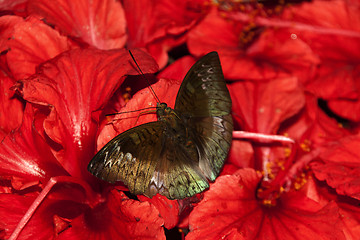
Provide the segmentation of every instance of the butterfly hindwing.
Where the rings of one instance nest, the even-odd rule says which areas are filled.
[[[145,194],[151,197],[157,193],[164,195],[170,199],[180,199],[192,196],[205,190],[209,186],[198,165],[198,158],[199,160],[198,152],[194,144],[185,144],[185,142],[190,143],[192,139],[186,138],[180,139],[171,134],[171,132],[167,132],[164,137],[166,144],[163,145],[163,148],[158,160],[158,163],[148,190]]]
[[[116,181],[122,181],[129,189],[133,194],[140,194],[144,192],[149,184],[153,174],[157,165],[157,160],[160,154],[162,138],[163,122],[158,121],[144,124],[130,129],[115,137],[100,150],[91,161],[88,166],[88,171],[97,177],[112,183]]]
[[[175,138],[172,134],[166,133],[164,122],[158,121],[141,125],[134,128],[130,129],[114,138],[99,151],[89,164],[88,169],[92,174],[108,182],[122,181],[129,189],[134,194],[144,194],[150,198],[158,193],[170,199],[180,199],[191,196],[204,190],[209,186],[207,181],[201,172],[198,166],[198,154],[197,150],[193,144],[185,145],[182,143],[189,140]]]
[[[218,175],[224,163],[224,161],[227,156],[231,143],[233,126],[231,114],[219,117],[195,118],[191,120],[195,126],[191,134],[195,140],[199,153],[199,165],[201,169],[204,174],[209,180],[214,181]]]

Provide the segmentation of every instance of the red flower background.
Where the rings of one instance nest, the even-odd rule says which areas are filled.
[[[93,0],[72,1],[68,0],[9,0],[0,2],[1,15],[0,20],[0,100],[0,239],[236,239],[358,239],[360,235],[360,137],[359,133],[360,107],[360,5],[359,0],[297,1],[287,4],[276,2],[257,3],[221,0],[217,1]],[[156,101],[147,87],[149,83],[139,73],[127,50],[131,49],[137,61],[160,100],[173,107],[178,89],[185,74],[196,60],[210,51],[218,51],[233,103],[232,113],[235,125],[231,150],[220,175],[207,191],[189,199],[171,201],[159,195],[151,198],[130,195],[122,184],[112,185],[97,179],[86,171],[87,164],[99,149],[114,136],[134,126],[157,119],[154,114],[137,115],[133,113],[122,114],[109,119],[105,114],[143,109],[155,105]]]

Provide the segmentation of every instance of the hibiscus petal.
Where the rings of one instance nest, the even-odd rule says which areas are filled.
[[[241,141],[234,139],[231,144],[231,146],[229,154],[226,163],[229,163],[234,165],[239,168],[254,168],[254,150],[250,142],[242,141]]]
[[[50,148],[44,140],[33,127],[33,122],[34,114],[31,106],[28,106],[25,111],[21,127],[17,130],[11,133],[1,142],[0,149],[0,175],[9,177],[14,176],[28,180],[27,181],[40,180],[47,181],[51,176],[62,175],[68,175],[61,167],[52,154]]]
[[[337,140],[351,133],[334,119],[325,114],[318,104],[318,100],[315,96],[307,94],[306,97],[306,104],[304,109],[296,117],[292,119],[285,125],[280,129],[280,132],[290,136],[295,139],[300,143],[303,144],[303,150],[308,151],[310,147],[315,147],[323,145],[324,143]]]
[[[0,66],[3,72],[4,72],[9,76],[13,75],[12,74],[8,67],[7,59],[5,53],[10,50],[9,49],[8,42],[9,38],[11,38],[13,31],[15,25],[23,21],[22,18],[15,16],[9,16],[5,15],[0,18]]]
[[[134,74],[138,74],[129,53],[125,50],[104,51],[92,49],[81,50],[77,49],[64,53],[42,65],[37,74],[26,80],[20,82],[18,88],[25,99],[33,103],[49,106],[53,106],[52,111],[44,123],[44,128],[47,135],[56,142],[62,145],[63,149],[56,152],[57,159],[72,176],[91,176],[86,172],[87,159],[90,160],[93,155],[94,145],[94,141],[96,133],[96,124],[92,118],[91,114],[105,105],[115,91],[122,82],[125,75]],[[143,66],[143,72],[156,71],[157,67],[155,63],[150,56],[139,50],[134,49],[133,53],[138,62]]]
[[[356,205],[358,204],[354,203],[353,205],[345,202],[341,203],[340,201],[339,205],[341,209],[340,210],[341,217],[344,225],[344,233],[346,237],[346,239],[352,240],[356,240],[360,234],[360,211],[358,207]]]
[[[336,61],[335,63],[327,62],[319,67],[315,79],[311,78],[309,80],[306,84],[306,89],[318,97],[324,99],[328,100],[340,98],[350,99],[354,100],[360,96],[358,89],[358,84],[360,80],[357,72],[359,72],[360,68],[357,69],[349,66],[348,64],[344,65],[343,61]],[[346,101],[350,103],[350,101]]]
[[[301,204],[299,207],[299,194],[295,192],[286,197],[281,198],[279,206],[267,208],[261,205],[255,197],[256,188],[261,176],[251,169],[244,169],[231,176],[220,176],[204,195],[204,199],[196,206],[190,215],[190,232],[187,236],[187,239],[221,239],[234,234],[234,229],[246,239],[315,239],[345,239],[341,229],[337,229],[338,219],[338,208],[333,202],[318,210],[313,208],[313,200],[301,198]]]
[[[184,79],[185,76],[189,70],[194,64],[196,62],[194,58],[190,56],[185,56],[175,61],[175,62],[168,66],[164,69],[158,74],[158,78],[177,79],[179,80]]]
[[[6,239],[8,239],[22,217],[25,213],[27,209],[35,198],[33,197],[27,197],[19,195],[11,194],[0,194],[0,227],[5,233]],[[35,218],[31,223],[38,227],[31,229],[25,229],[21,234],[21,239],[33,239],[35,235],[37,239],[49,239],[52,235],[52,231],[50,226],[51,222],[47,223],[43,221],[39,221],[39,218]]]
[[[65,201],[60,201],[52,199],[46,199],[35,212],[31,217],[31,219],[21,231],[18,239],[50,239],[55,236],[54,224],[56,219],[55,216],[61,216],[73,218],[83,211],[86,206],[75,202]],[[35,199],[35,197],[15,194],[1,194],[0,199],[0,228],[3,223],[5,226],[5,230],[7,237],[11,234],[29,207]]]
[[[0,86],[2,90],[0,93],[0,103],[1,101],[0,108],[0,139],[4,139],[2,138],[11,131],[17,128],[21,125],[23,112],[23,105],[20,100],[14,97],[14,92],[10,90],[13,84],[13,80],[6,76],[2,73],[0,73]]]
[[[167,51],[173,47],[181,44],[185,42],[184,34],[202,17],[204,8],[203,5],[204,0],[194,1],[184,1],[178,0],[174,1],[158,0],[155,1],[141,0],[134,1],[130,0],[123,1],[128,27],[128,31],[129,37],[128,41],[129,47],[146,47],[147,49],[156,60],[161,67],[165,66],[168,60]]]
[[[159,213],[155,206],[154,206],[148,202],[141,202],[129,199],[121,192],[115,190],[111,192],[107,203],[88,210],[82,215],[74,219],[71,223],[71,227],[60,234],[58,239],[109,239],[165,239],[165,236],[163,226],[163,220],[159,215]]]
[[[190,33],[187,41],[190,52],[196,56],[203,55],[210,51],[218,51],[222,64],[224,75],[227,79],[240,79],[259,80],[283,77],[291,73],[301,78],[306,77],[310,74],[311,68],[319,62],[318,58],[314,55],[309,46],[299,39],[292,38],[291,32],[275,30],[263,30],[258,34],[256,30],[247,32],[250,26],[243,22],[226,19],[222,13],[214,10],[206,16],[204,20],[193,29]]]
[[[226,175],[233,175],[237,170],[238,172],[239,168],[237,166],[230,163],[225,163],[222,169],[221,170],[219,175],[221,176]]]
[[[299,88],[297,78],[283,78],[265,82],[237,82],[229,86],[230,93],[233,103],[233,114],[235,121],[239,123],[242,129],[247,131],[272,134],[276,133],[281,123],[285,120],[299,112],[304,105],[305,99],[303,91]]]
[[[15,24],[9,25],[7,31],[11,32],[10,36],[3,36],[4,46],[10,50],[6,53],[7,63],[14,77],[18,79],[26,78],[35,73],[35,68],[41,63],[49,59],[54,57],[60,53],[69,49],[70,49],[70,45],[66,37],[60,35],[57,31],[43,23],[43,22],[35,18],[29,18],[25,20],[20,17],[12,17]],[[0,18],[0,24],[4,24],[4,22],[9,21],[9,16],[4,18]]]
[[[347,119],[351,121],[359,122],[360,120],[360,100],[358,99],[354,100],[336,99],[334,100],[330,100],[328,103],[329,108],[336,114],[341,117]],[[360,79],[356,80],[359,81]]]
[[[120,2],[111,0],[83,0],[79,1],[63,0],[50,1],[42,0],[29,1],[28,11],[33,14],[37,14],[45,18],[47,22],[55,25],[63,32],[76,38],[78,38],[87,43],[100,49],[108,49],[121,48],[124,46],[126,39],[126,22],[123,9]]]
[[[320,180],[324,180],[340,194],[346,195],[360,200],[360,154],[358,150],[358,147],[360,143],[360,138],[359,134],[354,136],[348,136],[341,139],[340,140],[328,145],[325,151],[319,157],[323,160],[311,164],[316,177]]]
[[[16,13],[16,12],[20,13],[24,13],[26,10],[26,5],[28,1],[29,0],[5,0],[0,2],[0,10],[3,11],[12,11]]]
[[[196,12],[192,12],[189,7],[190,3],[186,1],[171,1],[171,2],[163,0],[157,1],[132,1],[124,0],[124,7],[126,11],[126,17],[128,21],[130,43],[135,46],[139,45],[145,45],[153,40],[165,36],[169,31],[173,34],[179,34],[191,26],[196,19],[196,16],[200,16]],[[139,27],[143,28],[143,30],[139,32]],[[173,13],[177,11],[177,15]]]
[[[310,44],[311,48],[324,59],[343,60],[358,59],[360,50],[359,40],[360,20],[358,17],[359,6],[356,1],[346,1],[336,0],[331,2],[323,1],[313,1],[310,3],[305,3],[287,8],[284,13],[284,17],[293,21],[294,21],[294,25],[308,24],[306,28],[296,30],[299,32],[298,36]]]
[[[352,99],[359,96],[359,66],[358,66],[360,51],[359,36],[360,38],[360,19],[358,18],[359,6],[356,1],[345,1],[337,0],[332,2],[322,1],[315,1],[287,8],[284,14],[285,18],[291,20],[294,26],[293,30],[297,37],[309,44],[311,48],[320,58],[322,63],[317,71],[315,78],[307,83],[307,88],[312,92],[318,96],[325,99],[343,98],[348,99]],[[348,116],[351,118],[350,110],[353,107],[347,107],[342,116]],[[339,112],[342,112],[343,104],[333,108]],[[347,102],[351,104],[351,100]]]
[[[177,200],[170,200],[165,197],[158,194],[157,195],[150,199],[142,195],[137,196],[141,202],[149,202],[157,208],[160,214],[160,215],[164,220],[164,224],[165,228],[170,229],[174,228],[177,224],[179,220],[179,213],[180,215],[179,209],[179,205]]]

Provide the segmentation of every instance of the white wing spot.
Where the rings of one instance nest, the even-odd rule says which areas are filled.
[[[122,160],[123,160],[124,154],[123,152],[120,152],[120,154],[116,161],[114,162],[114,166],[115,165],[119,166]]]
[[[160,173],[156,171],[155,171],[153,176],[152,177],[150,181],[151,182],[159,189],[164,183],[162,178],[161,177],[161,173]]]
[[[108,150],[107,152],[106,150],[104,159],[103,163],[106,164],[108,156]]]
[[[126,152],[124,159],[125,157],[125,161],[131,161],[132,159],[132,154],[128,152],[127,154]]]
[[[105,167],[109,166],[109,168],[111,168],[113,163],[112,159],[110,159],[105,163]]]

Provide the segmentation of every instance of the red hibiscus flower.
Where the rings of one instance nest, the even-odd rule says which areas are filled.
[[[28,101],[21,128],[7,135],[1,144],[1,176],[7,181],[5,186],[11,193],[2,193],[1,216],[8,216],[15,210],[4,206],[11,202],[18,202],[16,214],[11,218],[2,218],[0,222],[7,223],[3,228],[8,238],[17,224],[26,226],[19,232],[17,227],[14,233],[19,233],[20,238],[27,239],[39,234],[40,238],[49,238],[53,236],[72,238],[86,234],[89,238],[97,235],[105,239],[127,236],[163,236],[163,221],[155,207],[147,202],[141,203],[129,199],[124,195],[115,191],[108,191],[104,185],[94,180],[86,170],[86,165],[95,152],[96,123],[92,118],[91,114],[106,104],[112,94],[121,83],[125,75],[138,73],[130,61],[130,56],[126,50],[103,51],[89,49],[66,52],[41,65],[37,73],[29,78],[18,82],[16,87],[24,99]],[[156,65],[149,56],[142,52],[134,50],[133,53],[143,67],[144,72],[156,70]],[[32,220],[28,222],[19,221],[26,211]],[[120,224],[124,226],[120,232],[111,228]],[[138,230],[134,230],[129,221],[133,222]],[[91,226],[99,226],[98,231]],[[154,230],[148,233],[147,228]],[[31,108],[30,102],[35,108]],[[105,230],[108,225],[110,229]]]
[[[224,76],[229,79],[244,79],[259,80],[268,79],[292,75],[296,75],[304,77],[308,76],[312,67],[318,63],[318,59],[307,45],[302,41],[298,39],[293,39],[290,32],[277,30],[260,26],[232,18],[226,17],[228,13],[220,12],[216,9],[213,9],[200,24],[190,32],[188,39],[188,44],[190,52],[198,56],[213,50],[218,51],[223,65]]]
[[[78,40],[82,43],[101,49],[107,49],[120,48],[124,46],[126,39],[126,25],[123,7],[121,6],[120,2],[114,1],[93,1],[83,0],[74,2],[74,1],[61,0],[51,1],[34,0],[29,2],[27,9],[30,14],[39,15],[48,23],[55,25],[60,32]]]
[[[203,17],[206,12],[206,5],[207,1],[201,0],[191,1],[187,0],[183,1],[179,0],[173,1],[159,0],[140,0],[136,1],[128,0],[123,1],[127,23],[128,23],[128,43],[129,47],[143,47],[147,49],[156,60],[161,68],[167,64],[168,60],[167,51],[171,48],[178,46],[185,42],[187,32]]]
[[[73,47],[72,45],[66,37],[62,36],[56,31],[36,18],[30,17],[24,20],[23,18],[15,16],[3,16],[0,20],[0,24],[2,27],[2,34],[0,38],[1,44],[1,51],[7,51],[4,57],[5,63],[4,70],[9,69],[9,75],[16,79],[26,78],[35,73],[35,68],[41,63],[55,56],[64,51],[68,50]],[[36,33],[42,33],[41,35]]]
[[[314,198],[314,188],[299,192],[293,191],[285,193],[275,208],[262,206],[257,199],[255,190],[262,176],[251,169],[243,169],[230,176],[222,176],[217,179],[216,183],[211,186],[209,191],[205,193],[203,201],[196,207],[190,215],[190,232],[187,239],[197,239],[201,238],[212,239],[326,239],[345,239],[344,235],[339,225],[340,221],[338,217],[339,210],[335,203],[330,202],[326,204]]]
[[[329,144],[324,152],[320,155],[321,161],[314,162],[312,168],[314,171],[317,178],[321,180],[324,180],[340,194],[351,196],[356,199],[360,199],[360,185],[357,183],[360,181],[359,152],[356,150],[360,140],[358,134],[344,137],[338,141],[335,141]]]
[[[311,239],[327,236],[323,239],[329,239],[333,236],[337,239],[356,235],[354,228],[350,227],[350,235],[345,227],[337,232],[330,230],[334,227],[323,222],[316,225],[323,225],[318,233],[304,226],[287,230],[276,229],[280,226],[296,226],[296,224],[287,222],[290,215],[295,214],[300,218],[292,217],[300,222],[322,221],[324,212],[329,213],[329,209],[336,210],[329,215],[336,216],[341,212],[349,214],[346,209],[339,208],[341,201],[322,204],[320,209],[313,205],[306,205],[307,200],[302,198],[305,212],[300,213],[299,209],[291,209],[286,206],[293,205],[297,201],[287,196],[295,196],[296,190],[307,187],[304,184],[307,180],[309,162],[314,161],[327,143],[349,134],[347,130],[341,129],[338,124],[323,113],[313,96],[308,95],[301,84],[312,80],[313,73],[310,67],[320,63],[320,59],[312,49],[313,45],[294,35],[294,40],[299,40],[303,47],[297,48],[293,44],[293,50],[303,49],[297,53],[286,47],[289,40],[283,37],[282,45],[276,45],[276,36],[291,36],[292,30],[288,21],[283,24],[276,18],[265,19],[261,17],[252,19],[257,27],[263,27],[258,31],[249,32],[258,36],[240,47],[238,38],[247,32],[245,28],[251,19],[243,13],[220,14],[214,10],[205,21],[192,31],[188,41],[190,50],[195,54],[200,54],[207,49],[218,49],[223,59],[225,76],[234,79],[261,79],[266,81],[258,82],[247,81],[234,83],[229,86],[233,103],[233,116],[238,128],[249,131],[272,134],[283,133],[295,139],[298,143],[288,149],[281,147],[275,142],[271,144],[261,138],[250,146],[238,141],[233,141],[233,147],[243,146],[243,150],[234,149],[230,150],[229,165],[241,167],[251,167],[261,171],[261,175],[251,186],[240,183],[246,178],[244,173],[233,187],[250,189],[254,203],[254,208],[249,207],[249,194],[237,192],[231,196],[235,190],[231,189],[228,196],[222,192],[221,195],[206,197],[222,178],[224,191],[226,185],[231,185],[231,177],[238,175],[225,166],[224,174],[231,174],[229,178],[219,177],[205,195],[204,200],[196,206],[190,216],[190,239],[199,238],[217,239],[221,238],[232,239],[292,239],[297,237]],[[294,68],[292,62],[278,62],[294,58],[294,56],[307,57],[309,65],[298,65]],[[265,50],[267,45],[260,42],[266,36],[271,36],[271,51]],[[234,203],[235,208],[229,208],[235,196],[247,201],[243,206],[238,202]],[[328,181],[331,173],[336,171],[330,169],[319,177],[323,181],[326,173]],[[273,35],[269,34],[270,29],[265,27],[277,26],[281,28],[274,31]],[[271,224],[275,228],[269,232],[264,226]],[[278,53],[269,59],[264,59],[268,53]],[[281,52],[291,54],[290,58],[283,55],[279,58]],[[351,225],[335,216],[336,221]],[[283,224],[271,222],[274,217]],[[353,215],[351,221],[358,222],[358,218]],[[213,197],[217,207],[210,205]],[[313,171],[324,169],[321,165]],[[259,57],[248,53],[258,53]],[[282,232],[281,236],[272,233]],[[213,192],[219,193],[220,187]],[[263,50],[261,53],[252,50]],[[292,77],[286,77],[290,72]],[[302,221],[301,216],[307,218]],[[345,204],[348,208],[348,199]],[[255,212],[262,213],[258,216]],[[217,36],[223,36],[220,40]],[[215,211],[209,211],[208,207]],[[227,203],[221,204],[222,200]],[[222,26],[217,28],[212,26]],[[304,70],[308,71],[305,75]]]
[[[358,146],[358,102],[359,4],[355,1],[317,1],[275,6],[235,1],[106,1],[31,0],[27,1],[5,1],[0,4],[0,70],[0,140],[0,239],[166,239],[307,239],[357,239],[360,233]],[[126,192],[127,188],[120,183],[112,185],[93,177],[86,169],[89,162],[96,152],[114,136],[137,125],[156,120],[156,115],[149,109],[156,105],[156,97],[172,108],[182,79],[198,58],[211,51],[218,51],[233,103],[232,112],[235,127],[231,149],[220,175],[208,190],[191,198],[180,200],[169,200],[159,194],[150,199],[144,196],[134,196]],[[139,76],[139,71],[125,48],[130,48],[145,76]],[[155,76],[159,64],[162,71]],[[112,117],[105,115],[120,112]]]
[[[316,1],[292,8],[287,9],[286,18],[296,23],[292,29],[299,39],[308,43],[314,53],[320,57],[321,64],[313,79],[309,78],[306,84],[307,89],[319,97],[328,100],[328,104],[329,108],[341,117],[354,121],[359,121],[360,117],[356,109],[359,109],[359,61],[360,47],[359,43],[360,35],[360,20],[358,17],[359,5],[357,1],[344,1],[340,0],[331,2],[321,1]]]

